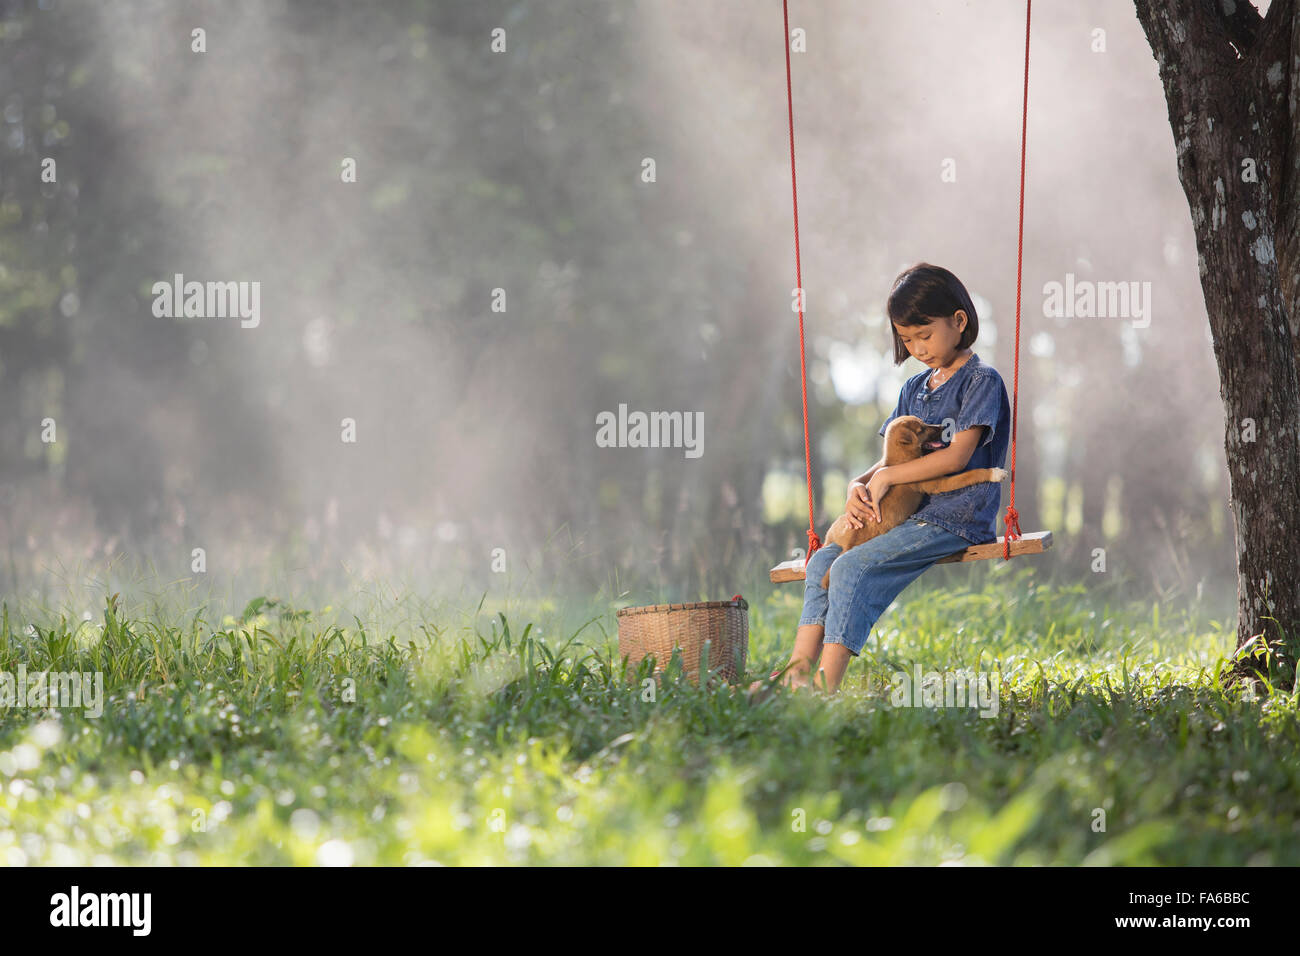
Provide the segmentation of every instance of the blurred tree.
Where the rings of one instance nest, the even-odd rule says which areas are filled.
[[[720,15],[666,36],[649,29],[678,17],[652,4],[541,5],[508,0],[393,0],[382,4],[297,0],[274,6],[143,0],[127,5],[0,0],[0,403],[0,535],[8,546],[41,540],[63,502],[90,502],[106,544],[139,553],[160,533],[173,560],[219,533],[246,531],[277,547],[310,528],[316,559],[369,544],[380,528],[445,521],[460,531],[419,546],[456,566],[486,567],[485,538],[534,554],[555,538],[573,551],[563,568],[583,584],[651,582],[678,597],[733,594],[747,563],[757,572],[804,542],[802,511],[765,525],[761,489],[772,471],[804,480],[792,264],[771,268],[774,230],[789,250],[783,91],[749,81],[772,77],[775,21]],[[819,531],[844,505],[823,476],[867,466],[877,453],[876,425],[893,403],[850,405],[824,380],[830,342],[888,350],[888,328],[863,326],[861,310],[882,308],[906,226],[887,203],[846,203],[845,195],[921,191],[956,217],[1015,184],[978,125],[969,127],[960,191],[939,193],[908,139],[918,104],[902,71],[866,75],[839,67],[858,51],[841,7],[812,5],[801,15],[820,52],[806,59],[800,169],[821,170],[820,188],[801,189],[810,307],[810,396]],[[149,284],[179,271],[196,279],[249,278],[263,282],[265,321],[255,333],[205,320],[176,322],[152,317]],[[1011,385],[1012,298],[1005,248],[958,227],[924,235],[927,259],[963,258],[962,279],[993,300],[1000,336],[989,357]],[[675,450],[597,448],[595,415],[628,407],[704,413],[706,455],[688,460]],[[1090,349],[1092,329],[1057,331],[1058,363],[1022,364],[1019,464],[1039,463],[1032,409],[1072,366],[1082,382],[1107,380],[1112,341]],[[1097,525],[1108,474],[1125,474],[1138,449],[1089,438],[1124,402],[1080,390],[1064,443],[1097,467],[1084,486],[1085,529]],[[1044,176],[1028,203],[1040,261],[1073,261],[1091,193],[1065,196]],[[1188,484],[1126,553],[1134,570],[1168,551],[1215,502]],[[861,278],[828,275],[816,243],[864,249]],[[1030,517],[1046,468],[1024,467],[1016,505]],[[360,418],[363,454],[339,449],[338,420]],[[1158,472],[1141,483],[1133,472],[1133,507],[1169,491]],[[1177,375],[1166,356],[1146,354],[1132,378]],[[733,83],[732,100],[695,96],[701,76]],[[35,439],[45,415],[59,420],[58,447]],[[1096,243],[1118,242],[1123,223],[1096,223]],[[190,29],[208,27],[208,54],[190,52]],[[10,489],[22,485],[42,507],[14,508]],[[842,132],[892,130],[843,149]],[[343,157],[359,162],[358,183],[338,182]],[[642,157],[657,159],[658,183],[640,182]],[[508,31],[508,56],[487,48],[495,28]],[[953,121],[984,94],[944,104]],[[40,162],[58,161],[58,183],[41,183]],[[495,289],[507,291],[509,312],[490,309]],[[1018,124],[1006,123],[1004,147],[1018,146]],[[1191,468],[1193,441],[1171,467]],[[684,71],[687,45],[705,69]],[[318,339],[334,358],[310,361]]]

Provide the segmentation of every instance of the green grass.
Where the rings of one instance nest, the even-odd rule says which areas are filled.
[[[196,864],[1086,864],[1300,864],[1297,699],[1283,693],[1249,699],[1222,684],[1234,640],[1231,624],[1151,605],[1097,608],[1095,592],[1041,583],[1032,564],[1006,573],[919,582],[882,618],[839,696],[777,694],[757,704],[723,686],[701,690],[671,671],[654,695],[617,660],[613,601],[599,605],[538,601],[445,603],[365,592],[358,611],[253,601],[236,616],[212,611],[181,583],[114,596],[100,591],[100,618],[8,600],[0,614],[0,671],[102,671],[106,701],[102,718],[74,709],[0,708],[0,864],[165,863]],[[925,670],[979,669],[1001,675],[998,713],[986,718],[969,708],[891,707],[889,676],[915,663]],[[794,587],[751,600],[751,672],[763,675],[788,652],[802,592]]]

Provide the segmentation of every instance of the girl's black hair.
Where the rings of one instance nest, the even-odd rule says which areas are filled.
[[[958,278],[948,270],[922,261],[896,276],[887,301],[887,313],[894,344],[895,365],[902,365],[911,355],[893,323],[906,327],[929,325],[935,318],[952,316],[958,309],[966,312],[967,322],[957,346],[959,350],[970,347],[978,337],[979,327],[978,316],[968,291]]]

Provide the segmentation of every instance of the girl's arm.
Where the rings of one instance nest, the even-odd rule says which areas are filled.
[[[884,466],[883,456],[863,474],[850,481],[850,488],[856,483],[867,484],[874,473]]]
[[[980,425],[959,432],[953,436],[952,443],[946,448],[932,452],[918,459],[889,467],[885,474],[890,485],[896,485],[939,477],[964,470],[981,438],[984,426]]]

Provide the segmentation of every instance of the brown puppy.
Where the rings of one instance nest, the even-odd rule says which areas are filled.
[[[952,491],[981,482],[1002,482],[1007,476],[1007,470],[999,468],[967,470],[938,478],[891,486],[878,509],[881,520],[877,522],[868,520],[861,528],[854,528],[847,514],[841,515],[830,527],[825,537],[825,544],[838,543],[844,552],[896,527],[917,511],[924,495]],[[892,466],[916,459],[945,446],[941,439],[943,425],[927,425],[919,417],[909,415],[896,418],[888,427],[884,436],[885,466]],[[830,575],[827,570],[820,585],[827,589]]]

